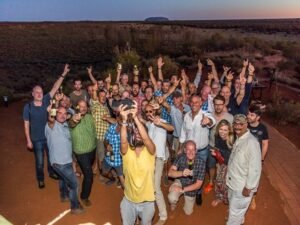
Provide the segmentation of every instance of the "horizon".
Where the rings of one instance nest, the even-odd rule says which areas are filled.
[[[84,1],[78,0],[64,0],[66,1],[54,0],[50,1],[44,0],[29,0],[25,1],[13,0],[2,0],[0,3],[0,22],[68,22],[91,21],[100,21],[104,22],[109,21],[143,21],[147,18],[152,17],[165,17],[172,21],[184,21],[215,20],[255,20],[278,19],[295,19],[300,18],[300,1],[296,0],[287,0],[284,4],[279,0],[269,0],[261,1],[255,0],[251,2],[241,2],[237,0],[220,0],[213,2],[205,2],[202,0],[187,0],[184,2],[176,2],[169,0],[162,1],[158,0],[154,0],[150,2],[141,2],[137,0],[129,0],[125,1],[117,0],[113,1],[95,0]]]

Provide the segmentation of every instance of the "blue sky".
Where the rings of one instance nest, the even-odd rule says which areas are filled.
[[[49,0],[0,0],[0,21],[67,21],[90,20],[143,20],[148,17],[155,16],[164,16],[174,20],[191,20],[214,19],[244,19],[267,18],[300,18],[300,0],[254,0],[250,1],[236,0],[216,0],[212,1],[194,0],[184,0],[179,1],[169,0],[152,0],[148,1],[138,0]]]

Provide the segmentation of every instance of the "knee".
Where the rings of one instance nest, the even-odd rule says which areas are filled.
[[[178,200],[178,199],[174,193],[173,192],[169,192],[168,196],[168,200],[170,204],[176,204]]]

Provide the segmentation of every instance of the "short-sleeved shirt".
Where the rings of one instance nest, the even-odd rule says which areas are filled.
[[[173,136],[178,138],[179,136],[180,138],[180,134],[183,122],[184,116],[185,114],[191,110],[189,106],[185,104],[183,104],[183,112],[182,112],[177,108],[173,105],[171,107],[170,113],[172,124],[174,127]]]
[[[48,119],[48,115],[47,108],[49,106],[51,98],[50,93],[48,93],[43,97],[41,106],[35,106],[33,101],[29,103],[24,106],[23,115],[23,120],[25,121],[29,121],[30,127],[30,135],[31,141],[37,141],[46,140],[45,133],[45,127]]]
[[[88,104],[89,100],[89,96],[86,90],[82,89],[81,92],[81,94],[79,95],[77,95],[73,92],[71,93],[69,97],[70,97],[70,100],[73,108],[75,108],[80,100],[83,100],[87,102]]]
[[[147,201],[155,201],[154,188],[154,178],[155,160],[155,156],[149,153],[146,147],[142,149],[139,156],[136,155],[135,151],[128,146],[128,150],[127,150],[126,154],[122,155],[123,163],[123,170],[125,178],[125,187],[124,194],[128,200],[134,203],[139,203]]]
[[[105,140],[104,139],[104,136],[109,126],[109,124],[108,122],[103,120],[102,117],[105,115],[109,116],[110,114],[108,109],[106,105],[101,105],[99,101],[91,101],[91,110],[95,123],[97,138],[98,139],[101,141]]]
[[[71,137],[68,125],[66,122],[62,124],[56,121],[55,122],[53,128],[50,128],[47,123],[45,129],[45,135],[47,139],[47,143],[49,150],[49,156],[51,165],[55,163],[58,164],[62,165],[70,163],[72,163],[72,146]]]
[[[73,151],[77,154],[81,154],[88,153],[92,151],[96,148],[96,133],[94,121],[94,120],[92,116],[93,115],[87,114],[82,117],[82,118],[78,124],[73,128],[71,128],[71,134],[73,147]]]
[[[182,187],[185,187],[190,185],[196,183],[197,180],[199,180],[203,181],[205,177],[205,172],[206,164],[201,158],[197,157],[195,157],[193,164],[193,176],[191,177],[181,177],[177,178],[181,181]],[[187,168],[188,168],[188,158],[187,160],[186,154],[182,153],[184,154],[180,154],[175,160],[173,164],[173,165],[177,167],[177,171],[182,171]],[[198,190],[194,190],[194,191],[185,192],[185,195],[192,197],[194,197],[196,194]]]
[[[105,160],[110,166],[114,167],[121,166],[122,164],[122,160],[120,150],[120,132],[117,132],[117,130],[118,124],[111,124],[105,134],[105,138],[104,138],[112,147],[113,152],[114,156],[114,161],[111,161],[109,156],[107,156],[106,155]]]
[[[161,114],[161,118],[165,120],[166,122],[171,123],[171,117],[169,113],[165,107],[162,107]],[[173,105],[173,100],[171,95],[166,98],[166,102],[171,106]],[[161,90],[157,90],[154,92],[154,96],[156,97],[159,96],[163,96],[163,94]]]
[[[256,137],[259,142],[261,150],[262,148],[262,141],[264,140],[268,140],[269,138],[267,127],[263,124],[262,123],[258,123],[260,124],[256,127],[249,126],[251,125],[249,123],[248,128],[251,134]]]

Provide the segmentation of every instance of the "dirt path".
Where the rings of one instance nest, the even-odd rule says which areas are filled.
[[[57,182],[46,177],[46,188],[42,190],[37,189],[34,173],[34,164],[33,153],[29,152],[25,149],[25,139],[23,134],[22,109],[24,102],[13,103],[9,108],[0,108],[0,147],[1,151],[0,166],[0,214],[16,225],[31,224],[46,224],[61,213],[70,208],[68,203],[60,203],[59,198]],[[100,183],[95,176],[91,198],[93,205],[87,209],[85,214],[79,216],[75,216],[68,214],[55,224],[68,225],[91,222],[98,225],[102,225],[108,222],[114,225],[121,224],[120,215],[119,204],[123,196],[122,190],[118,189],[114,186],[107,187]],[[255,211],[249,210],[247,215],[245,224],[258,225],[286,225],[290,224],[288,218],[283,211],[285,202],[281,199],[280,195],[270,183],[264,171],[262,176],[260,188],[257,197],[257,208]],[[213,199],[213,193],[204,196],[204,201],[201,207],[195,207],[194,213],[190,216],[185,216],[182,209],[182,199],[175,212],[166,224],[170,225],[186,225],[193,224],[218,225],[225,224],[226,207],[222,205],[215,208],[211,207],[210,203]],[[158,219],[157,212],[154,221]],[[164,187],[165,194],[168,187]]]

